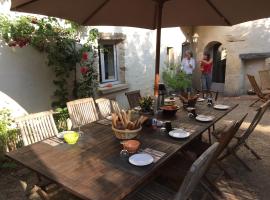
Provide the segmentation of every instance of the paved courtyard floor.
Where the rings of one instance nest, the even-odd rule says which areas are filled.
[[[262,158],[262,160],[258,160],[244,148],[239,151],[239,156],[252,168],[252,172],[247,171],[238,161],[233,158],[229,158],[224,161],[224,165],[234,179],[231,180],[224,178],[219,179],[218,183],[219,187],[223,192],[226,199],[253,200],[270,200],[270,121],[270,109],[268,109],[258,126],[249,139],[248,142],[258,153]],[[0,200],[28,200],[26,199],[36,200],[40,199],[36,193],[32,194],[29,199],[25,195],[26,182],[31,185],[31,183],[35,183],[36,179],[34,173],[25,173],[28,171],[18,166],[12,169],[8,168],[0,168]],[[254,100],[253,97],[246,96],[237,97],[223,98],[222,101],[232,101],[240,105],[222,120],[218,123],[217,127],[234,119],[239,119],[246,113],[250,113],[243,124],[242,128],[248,127],[256,112],[256,108],[261,104],[259,103],[253,107],[249,107],[249,104]],[[76,200],[77,198],[62,190],[52,187],[49,193],[52,199],[67,200]],[[26,181],[19,181],[24,180]]]

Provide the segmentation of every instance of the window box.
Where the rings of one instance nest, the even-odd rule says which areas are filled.
[[[128,84],[124,83],[120,84],[116,84],[111,86],[113,87],[99,87],[98,89],[101,94],[104,95],[112,93],[115,93],[123,90],[127,90],[128,88]]]

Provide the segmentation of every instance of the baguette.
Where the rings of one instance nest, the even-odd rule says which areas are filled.
[[[129,123],[126,112],[122,110],[122,115],[124,123],[124,125],[127,129],[128,122]]]
[[[120,122],[121,122],[123,127],[126,128],[125,126],[125,122],[124,121],[121,113],[118,113],[118,118],[119,116]]]
[[[130,118],[131,113],[129,112],[127,113],[123,111],[122,111],[118,113],[112,113],[112,126],[117,129],[124,130],[124,129],[133,130],[138,128],[149,118],[145,116],[140,116],[140,118],[134,121],[135,122],[130,121],[131,116]]]
[[[112,123],[113,127],[117,128],[116,127],[117,125],[116,121],[117,123],[117,118],[118,118],[115,113],[112,113]]]

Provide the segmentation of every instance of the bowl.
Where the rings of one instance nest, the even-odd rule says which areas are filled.
[[[187,93],[181,93],[183,94],[179,95],[180,100],[182,101],[183,105],[184,108],[189,107],[195,107],[195,106],[197,102],[198,97],[199,99],[199,95],[195,94],[197,95],[190,96],[189,99]]]
[[[165,115],[170,116],[174,116],[176,113],[178,109],[179,111],[179,106],[171,105],[167,106],[163,106],[159,108],[163,111],[164,116]]]
[[[69,144],[74,144],[78,141],[79,137],[79,133],[72,131],[68,131],[64,134],[64,138],[65,142],[67,142]]]
[[[123,142],[122,141],[123,147],[123,148],[129,152],[130,153],[136,153],[139,148],[140,144],[141,143],[137,140],[127,140]]]
[[[127,129],[121,130],[122,129],[117,129],[112,126],[112,129],[114,133],[115,137],[121,140],[134,139],[132,138],[138,137],[136,136],[140,133],[138,132],[141,131],[142,127],[141,127],[137,129],[131,130]]]

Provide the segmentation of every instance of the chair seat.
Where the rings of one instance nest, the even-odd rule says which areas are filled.
[[[175,192],[172,190],[160,184],[153,181],[154,182],[151,182],[142,188],[133,195],[130,197],[126,198],[126,200],[169,200],[174,198]]]
[[[212,135],[214,135],[217,139],[221,137],[220,136],[221,131],[225,129],[226,127],[226,125],[221,125],[221,126],[215,129],[212,133]],[[240,138],[243,134],[245,130],[243,129],[239,129],[235,135],[234,137],[236,138]]]
[[[194,161],[189,158],[189,155],[181,153],[179,153],[167,162],[159,171],[159,175],[155,180],[150,182],[146,185],[140,189],[132,196],[128,198],[125,199],[129,200],[167,200],[171,199],[179,188],[188,170]]]
[[[265,94],[270,94],[270,89],[265,89],[267,90],[262,90],[262,93]]]

